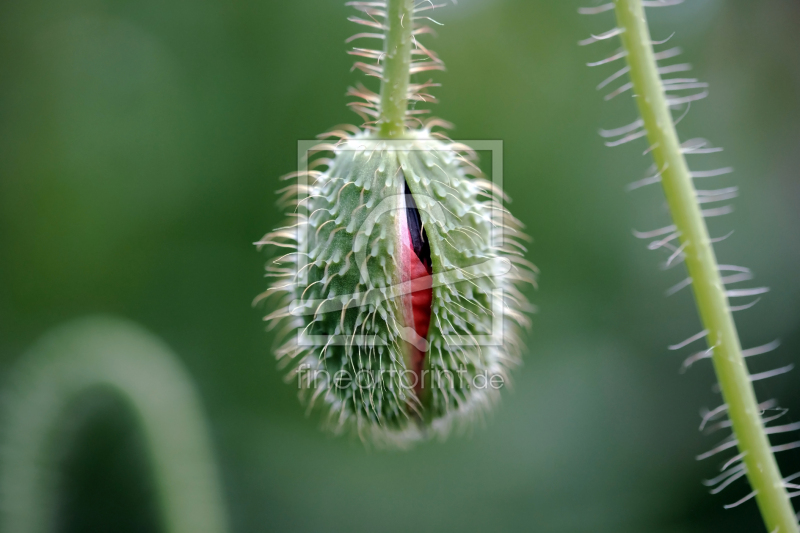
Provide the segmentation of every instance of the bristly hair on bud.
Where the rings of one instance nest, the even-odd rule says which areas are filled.
[[[276,282],[255,301],[268,301],[272,311],[265,318],[282,343],[275,351],[280,366],[288,368],[286,381],[297,387],[309,410],[319,405],[334,433],[352,430],[364,441],[385,447],[407,448],[415,442],[434,436],[444,437],[451,429],[483,416],[508,382],[508,370],[520,362],[519,329],[529,324],[526,314],[533,310],[519,286],[535,283],[535,267],[524,258],[522,225],[504,207],[505,194],[479,170],[475,151],[440,132],[451,125],[437,118],[422,119],[429,111],[415,105],[437,101],[429,92],[437,83],[411,79],[424,72],[445,69],[438,56],[419,42],[420,35],[433,33],[431,13],[442,6],[429,1],[389,0],[347,3],[359,12],[349,20],[367,28],[346,41],[383,41],[380,48],[354,47],[349,53],[358,58],[353,68],[381,81],[378,93],[359,83],[346,92],[358,100],[347,104],[364,120],[360,127],[344,125],[318,137],[325,140],[307,152],[307,167],[284,177],[297,182],[279,191],[281,204],[290,206],[289,221],[255,243],[276,250],[266,272]]]

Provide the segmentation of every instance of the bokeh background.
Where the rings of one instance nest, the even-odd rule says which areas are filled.
[[[163,339],[178,353],[197,385],[208,416],[233,532],[335,531],[750,532],[762,529],[754,503],[727,512],[721,508],[749,492],[743,481],[712,497],[699,481],[712,476],[718,463],[693,460],[722,437],[699,434],[699,410],[719,403],[710,366],[701,363],[684,376],[677,373],[683,354],[665,348],[700,330],[689,292],[663,296],[684,272],[660,270],[666,255],[648,251],[630,232],[656,228],[668,219],[659,189],[626,192],[625,184],[645,176],[644,142],[606,149],[596,130],[624,125],[636,117],[628,95],[606,104],[594,87],[616,68],[584,66],[617,46],[577,47],[578,40],[613,27],[612,16],[579,17],[575,0],[466,0],[436,11],[439,38],[426,41],[447,63],[434,113],[455,123],[454,139],[503,139],[506,187],[515,212],[535,239],[528,257],[541,268],[540,289],[530,295],[539,308],[526,342],[525,362],[498,412],[471,434],[422,445],[408,453],[366,449],[357,439],[328,437],[296,401],[296,389],[283,384],[271,353],[272,340],[251,300],[265,288],[264,257],[251,244],[281,220],[273,199],[279,176],[295,169],[297,139],[308,139],[338,123],[359,121],[345,106],[344,88],[358,81],[343,41],[357,30],[341,0],[33,0],[1,3],[0,17],[0,371],[4,376],[39,335],[69,319],[103,312],[133,319]],[[751,362],[755,372],[795,362],[800,345],[800,180],[800,4],[783,0],[689,0],[680,7],[651,10],[653,37],[681,46],[696,75],[711,84],[711,97],[695,105],[680,127],[683,138],[703,136],[727,151],[695,161],[698,168],[732,165],[737,171],[707,184],[741,187],[735,212],[712,223],[713,234],[736,233],[717,247],[721,262],[748,265],[771,291],[755,308],[737,315],[745,347],[782,339],[780,351]],[[83,423],[76,442],[65,445],[57,530],[67,532],[147,532],[160,530],[141,438],[123,404],[99,402]],[[760,399],[777,398],[800,420],[800,391],[797,372],[758,384]],[[784,474],[800,470],[800,452],[783,453]]]

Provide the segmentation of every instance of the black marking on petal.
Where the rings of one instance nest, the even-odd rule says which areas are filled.
[[[430,273],[432,269],[431,251],[427,235],[422,223],[421,217],[407,182],[404,182],[405,192],[407,222],[411,238],[412,245],[414,252]]]

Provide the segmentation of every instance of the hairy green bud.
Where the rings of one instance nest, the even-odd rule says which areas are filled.
[[[286,380],[299,386],[301,398],[311,407],[321,405],[336,433],[352,427],[363,439],[380,444],[403,447],[428,436],[446,434],[453,426],[480,416],[494,403],[519,357],[518,328],[527,325],[528,302],[518,288],[519,283],[533,283],[534,266],[524,260],[520,223],[503,208],[503,193],[475,166],[476,153],[430,129],[445,122],[433,119],[414,130],[408,127],[415,120],[407,112],[405,123],[393,121],[396,106],[382,108],[377,94],[362,87],[349,93],[366,101],[355,107],[366,119],[380,115],[360,128],[345,128],[329,133],[339,141],[320,145],[312,151],[324,154],[307,170],[292,174],[299,182],[280,192],[294,207],[289,224],[266,235],[258,244],[275,246],[284,250],[266,269],[279,280],[261,297],[281,296],[276,310],[266,317],[274,326],[279,325],[287,338],[275,354],[281,363],[290,367]],[[388,42],[398,42],[396,54],[387,53],[386,63],[397,71],[414,72],[415,63],[398,59],[403,47],[403,30],[411,36],[412,24],[403,25],[405,0],[390,0],[388,12],[397,14],[397,25],[387,24]],[[407,86],[407,99],[414,99],[425,84],[391,84],[391,73],[384,76],[382,93]],[[357,49],[360,55],[377,58],[377,53]]]

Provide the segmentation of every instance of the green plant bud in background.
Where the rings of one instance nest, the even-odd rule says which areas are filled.
[[[421,109],[408,110],[408,101],[433,101],[426,91],[435,83],[410,83],[412,74],[444,68],[440,58],[417,41],[417,36],[431,30],[420,21],[433,21],[426,12],[441,6],[400,0],[349,3],[367,17],[350,19],[383,33],[359,33],[352,38],[384,40],[384,50],[356,48],[350,53],[376,61],[372,63],[357,62],[355,67],[381,80],[380,94],[361,86],[348,92],[362,101],[349,104],[366,121],[360,127],[344,126],[320,137],[334,138],[309,151],[316,156],[305,169],[287,176],[298,182],[282,190],[281,203],[291,205],[290,221],[258,242],[278,250],[266,270],[277,281],[261,296],[277,308],[266,317],[285,342],[276,352],[279,363],[288,367],[287,381],[297,386],[309,409],[318,404],[327,414],[330,427],[337,433],[351,428],[365,441],[399,448],[433,435],[443,436],[455,425],[462,425],[486,412],[508,380],[507,370],[519,362],[519,328],[527,325],[530,306],[518,285],[533,282],[534,267],[525,260],[520,223],[503,207],[504,193],[484,176],[476,164],[476,152],[432,129],[449,126],[443,120],[420,121]]]

